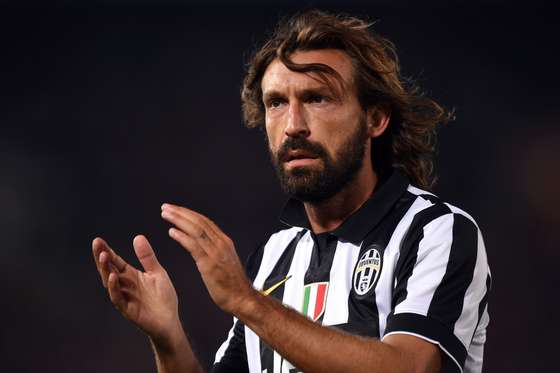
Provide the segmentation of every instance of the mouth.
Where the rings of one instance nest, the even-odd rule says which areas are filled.
[[[282,162],[288,163],[295,160],[315,159],[318,157],[317,156],[308,152],[303,150],[295,149],[296,150],[291,150],[286,153],[282,158]]]
[[[295,149],[296,150],[291,150],[286,153],[282,158],[282,162],[288,166],[292,167],[308,165],[318,159],[318,157],[312,153],[301,150]]]

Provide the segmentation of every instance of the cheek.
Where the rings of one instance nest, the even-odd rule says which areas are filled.
[[[331,158],[335,158],[340,151],[340,147],[344,145],[344,140],[347,135],[340,125],[336,124],[327,128],[329,129],[322,132],[320,143],[327,152]]]
[[[276,158],[277,149],[278,147],[275,143],[274,136],[271,136],[269,132],[267,131],[266,135],[265,133],[266,139],[266,144],[268,148],[268,150],[270,154],[273,158]]]
[[[268,143],[268,145],[271,151],[275,152],[276,150],[279,146],[279,141],[281,141],[281,136],[279,136],[278,126],[275,125],[269,122],[265,123],[266,136]]]

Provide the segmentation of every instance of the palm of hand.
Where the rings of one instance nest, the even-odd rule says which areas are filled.
[[[108,290],[111,301],[124,316],[153,338],[159,338],[170,333],[180,324],[178,314],[178,302],[176,292],[166,271],[158,262],[152,249],[147,240],[142,236],[137,236],[134,241],[134,248],[137,256],[146,272],[140,271],[124,261],[101,239],[94,240],[93,247],[94,258],[104,285]]]
[[[121,311],[125,317],[135,323],[148,334],[154,336],[163,333],[165,326],[174,322],[174,319],[178,313],[178,303],[175,290],[166,272],[142,272],[128,265],[123,276],[119,277],[119,281],[124,299],[123,308]],[[121,278],[128,278],[132,279],[130,287],[123,285]]]

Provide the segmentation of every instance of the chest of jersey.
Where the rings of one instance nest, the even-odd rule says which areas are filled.
[[[301,230],[287,242],[279,241],[276,246],[264,251],[260,269],[253,283],[257,289],[274,289],[269,296],[275,297],[285,305],[294,309],[315,322],[344,330],[353,334],[378,338],[383,335],[386,320],[391,308],[392,287],[394,283],[393,272],[396,250],[387,250],[390,241],[380,235],[371,235],[358,245],[340,240],[333,236],[326,235],[312,236],[308,230]],[[298,371],[254,335],[258,339],[258,343],[252,342],[253,346],[259,349],[261,372],[269,372]]]

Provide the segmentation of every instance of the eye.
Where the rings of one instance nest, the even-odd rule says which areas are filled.
[[[320,95],[314,95],[309,98],[309,100],[310,102],[315,103],[320,103],[324,101],[324,97]]]
[[[267,101],[266,106],[270,109],[276,109],[282,106],[285,102],[285,101],[279,98],[271,98],[271,99]]]
[[[309,96],[306,101],[309,103],[314,104],[321,104],[326,102],[330,100],[329,99],[327,96],[319,94],[313,94]]]

